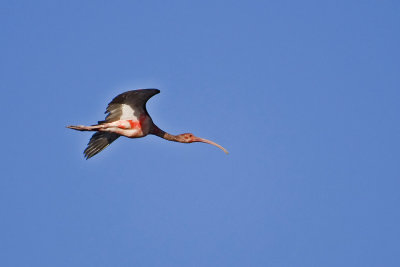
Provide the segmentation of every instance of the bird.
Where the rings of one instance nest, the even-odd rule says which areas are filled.
[[[116,96],[112,100],[108,105],[105,112],[106,116],[104,120],[98,122],[97,124],[88,126],[82,125],[70,125],[65,127],[79,131],[95,131],[83,153],[85,158],[88,159],[99,153],[121,136],[132,138],[141,138],[151,134],[170,141],[185,143],[201,142],[213,145],[219,148],[228,154],[227,150],[215,142],[203,138],[197,137],[191,133],[186,133],[175,135],[170,134],[162,130],[155,125],[146,108],[147,101],[153,96],[161,92],[159,89],[149,88],[151,89],[139,89],[127,91]]]

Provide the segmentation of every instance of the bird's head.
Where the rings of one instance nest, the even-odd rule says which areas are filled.
[[[177,135],[177,139],[176,141],[183,143],[204,142],[202,143],[206,143],[209,144],[216,146],[222,150],[227,154],[228,154],[228,151],[224,148],[218,144],[209,140],[201,138],[195,136],[191,133],[185,133],[183,134]]]

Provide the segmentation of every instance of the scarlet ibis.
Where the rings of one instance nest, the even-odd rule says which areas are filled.
[[[149,99],[161,91],[157,89],[139,89],[125,92],[115,97],[108,105],[105,114],[107,114],[105,120],[97,122],[99,124],[88,126],[81,125],[73,126],[75,125],[67,126],[68,128],[80,131],[96,131],[91,138],[86,149],[84,151],[85,158],[88,159],[100,152],[108,146],[120,136],[124,136],[130,138],[137,138],[144,137],[149,134],[155,135],[170,141],[185,143],[201,142],[210,144],[218,147],[228,154],[227,150],[218,144],[209,140],[197,137],[190,133],[175,135],[170,134],[158,128],[153,122],[146,109],[146,104]]]

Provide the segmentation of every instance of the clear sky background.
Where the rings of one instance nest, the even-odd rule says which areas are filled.
[[[0,192],[0,266],[342,266],[400,266],[400,154],[400,52],[400,1],[208,1],[2,1],[0,5],[0,78],[2,115],[0,136],[2,142]],[[173,134],[190,132],[221,144],[230,151],[229,155],[210,145],[172,143],[153,136],[135,140],[121,138],[90,160],[84,160],[82,153],[91,135],[66,129],[68,124],[92,124],[103,118],[107,103],[117,94],[134,88],[158,88],[162,91],[148,102],[148,109],[158,127]]]

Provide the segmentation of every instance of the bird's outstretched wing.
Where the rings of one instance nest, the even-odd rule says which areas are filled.
[[[151,97],[160,92],[160,90],[156,89],[139,89],[125,92],[115,97],[108,105],[105,113],[107,114],[104,121],[99,121],[99,124],[106,122],[111,122],[119,120],[138,120],[143,113],[148,115],[146,108],[146,103]]]
[[[142,114],[148,115],[146,108],[146,102],[154,95],[160,92],[158,89],[140,89],[138,90],[133,90],[125,92],[115,97],[108,105],[105,113],[107,114],[105,120],[98,122],[99,124],[121,120],[139,120]],[[91,138],[86,149],[84,150],[84,154],[87,160],[100,152],[108,146],[120,136],[119,134],[108,132],[96,132]]]
[[[96,132],[91,138],[86,149],[84,151],[85,158],[88,159],[100,152],[108,146],[120,136],[119,134],[108,132]]]

